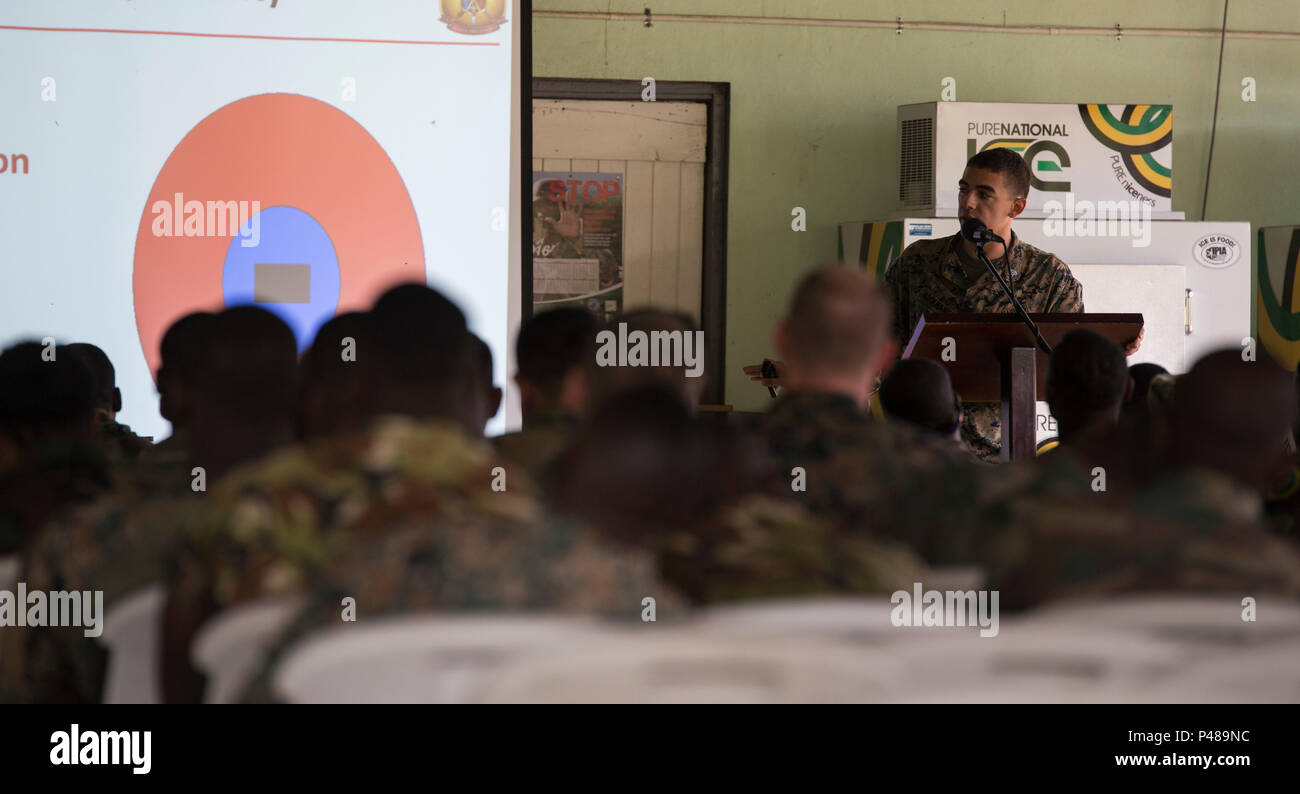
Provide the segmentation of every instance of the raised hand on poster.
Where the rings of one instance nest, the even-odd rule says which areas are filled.
[[[582,233],[582,207],[580,202],[571,203],[563,200],[559,202],[560,216],[558,220],[547,217],[543,218],[544,222],[549,223],[558,235],[568,239],[577,239]]]

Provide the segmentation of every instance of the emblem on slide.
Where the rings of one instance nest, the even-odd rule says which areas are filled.
[[[143,208],[136,239],[133,276],[134,306],[139,337],[151,374],[157,371],[161,337],[170,324],[185,314],[244,304],[258,305],[276,314],[293,329],[300,351],[309,345],[319,327],[337,312],[367,308],[382,291],[402,281],[426,281],[423,243],[415,210],[400,175],[382,147],[357,121],[328,103],[300,95],[279,93],[247,97],[223,106],[198,122],[178,143],[162,165]]]
[[[508,21],[505,17],[506,9],[506,0],[441,0],[442,20],[454,32],[470,35],[486,34],[498,30],[501,25]]]

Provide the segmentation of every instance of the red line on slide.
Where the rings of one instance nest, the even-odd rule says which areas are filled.
[[[418,45],[477,46],[499,46],[499,42],[424,41],[321,37],[305,37],[239,34],[209,33],[145,30],[86,28],[68,28],[0,25],[0,30],[59,32],[78,32],[176,36],[301,41],[367,43],[403,44]]]

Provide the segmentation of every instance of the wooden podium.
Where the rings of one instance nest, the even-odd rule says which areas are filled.
[[[1035,455],[1035,401],[1043,399],[1048,355],[1038,348],[1033,335],[1018,315],[1011,313],[939,313],[922,315],[901,358],[926,358],[941,364],[948,370],[952,383],[964,402],[1001,402],[1001,456],[1003,461],[1029,459]],[[1142,314],[1029,313],[1045,339],[1053,348],[1069,331],[1089,328],[1123,347],[1137,336],[1144,322]]]

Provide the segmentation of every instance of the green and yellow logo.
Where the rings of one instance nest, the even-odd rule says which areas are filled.
[[[1259,259],[1257,273],[1257,321],[1259,341],[1276,362],[1291,370],[1296,370],[1300,359],[1300,279],[1296,276],[1300,268],[1300,226],[1262,228],[1258,232]]]
[[[882,282],[888,265],[902,252],[903,230],[903,221],[883,221],[862,224],[862,236],[855,261],[867,271]],[[841,250],[840,255],[842,260],[846,252]]]
[[[1078,107],[1084,124],[1095,139],[1108,148],[1119,153],[1128,172],[1137,183],[1155,195],[1172,197],[1172,168],[1162,165],[1152,155],[1172,142],[1172,105],[1126,105],[1120,118],[1116,119],[1106,104],[1080,104]]]
[[[981,152],[998,148],[1006,148],[1021,154],[1030,168],[1030,182],[1033,189],[1050,192],[1068,192],[1070,188],[1070,181],[1051,181],[1041,178],[1040,173],[1062,173],[1062,168],[1070,166],[1070,158],[1064,147],[1054,141],[1017,138],[996,138],[987,142],[977,150]],[[977,141],[973,138],[968,138],[967,160],[976,154]],[[1055,162],[1051,159],[1040,159],[1040,155],[1046,152],[1055,155]]]

